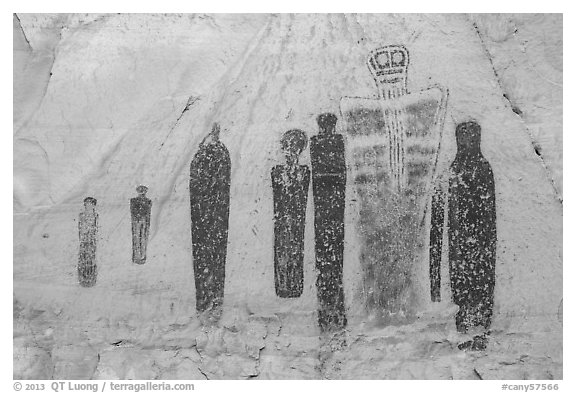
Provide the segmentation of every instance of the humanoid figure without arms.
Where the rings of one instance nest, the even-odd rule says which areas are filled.
[[[281,146],[286,159],[286,165],[278,165],[273,167],[271,173],[273,192],[274,214],[274,252],[275,286],[277,296],[285,298],[299,297],[303,291],[303,279],[304,235],[307,198],[310,179],[310,169],[305,165],[298,165],[298,158],[307,145],[308,140],[304,132],[297,129],[286,131],[281,140]]]
[[[344,142],[343,136],[335,132],[337,117],[331,113],[325,113],[318,116],[319,134],[312,137],[310,149],[312,168],[316,262],[317,278],[316,283],[319,306],[318,315],[320,327],[324,330],[345,327],[347,323],[344,304],[343,275],[344,231],[344,213],[345,207],[346,173]]]
[[[211,133],[201,142],[199,149],[190,164],[190,178],[191,228],[194,273],[196,289],[196,306],[198,313],[210,310],[216,311],[212,315],[217,317],[223,302],[229,221],[231,160],[227,148],[219,139],[220,129],[218,124],[214,122]]]
[[[136,189],[138,196],[130,200],[130,206],[132,222],[132,244],[133,246],[132,261],[137,264],[144,264],[146,261],[146,253],[149,234],[151,211],[152,201],[145,196],[148,189],[146,186],[140,185]]]
[[[88,197],[84,199],[84,211],[79,214],[79,223],[78,223],[80,247],[79,251],[78,274],[79,284],[84,287],[90,287],[95,285],[97,276],[96,251],[98,224],[98,215],[95,208],[97,202],[96,198]]]
[[[432,301],[440,301],[440,267],[442,252],[442,240],[444,228],[448,230],[448,249],[450,281],[453,301],[460,307],[456,317],[456,326],[458,331],[464,333],[473,327],[480,326],[488,331],[493,313],[497,237],[496,226],[496,210],[494,177],[490,164],[483,156],[480,149],[481,127],[476,122],[470,121],[458,125],[456,129],[457,155],[450,167],[448,180],[437,185],[432,201],[430,244],[430,273]],[[476,336],[473,342],[464,343],[463,347],[470,346],[474,349],[485,349],[485,336]],[[444,218],[448,208],[447,224]]]

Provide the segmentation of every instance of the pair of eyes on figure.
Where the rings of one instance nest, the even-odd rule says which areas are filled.
[[[373,59],[374,63],[373,64],[376,68],[380,68],[403,67],[406,65],[406,54],[401,51],[394,51],[390,52],[386,51],[387,52],[382,52],[377,54]]]

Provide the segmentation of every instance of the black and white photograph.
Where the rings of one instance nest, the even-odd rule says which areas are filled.
[[[563,374],[563,13],[417,13],[412,13],[127,13],[13,13],[13,287],[13,379],[27,390],[26,380],[44,380],[48,392],[52,381],[102,381],[313,380],[530,380],[544,385],[537,390],[556,390],[568,372]],[[518,390],[496,384],[489,391]],[[182,391],[195,390],[182,382]]]

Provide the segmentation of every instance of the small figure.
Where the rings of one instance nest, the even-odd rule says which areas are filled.
[[[97,234],[98,224],[98,215],[95,208],[97,202],[96,198],[88,197],[84,199],[84,211],[79,214],[79,222],[78,226],[79,232],[80,247],[78,269],[78,276],[80,285],[84,287],[91,287],[95,285],[97,276],[96,253]]]
[[[275,284],[277,296],[285,298],[299,297],[303,291],[303,269],[305,220],[307,200],[310,177],[310,171],[307,165],[298,165],[298,158],[307,145],[308,141],[306,134],[302,130],[294,129],[286,132],[281,139],[281,145],[286,158],[286,165],[278,165],[273,167],[271,172],[273,192],[274,214],[274,234],[275,238],[274,249]]]
[[[345,312],[343,282],[344,226],[345,195],[346,187],[346,170],[344,144],[343,136],[335,132],[337,117],[331,113],[325,113],[318,116],[319,134],[312,137],[310,149],[312,169],[313,195],[315,210],[314,222],[315,230],[316,267],[318,274],[316,283],[319,306],[318,316],[320,327],[324,330],[345,327],[347,322]]]
[[[455,319],[458,332],[466,333],[469,328],[479,326],[489,329],[493,312],[497,237],[496,224],[496,209],[494,177],[490,164],[483,156],[480,149],[481,135],[481,126],[473,121],[458,124],[456,131],[457,153],[449,171],[448,185],[438,184],[432,199],[431,229],[430,236],[430,273],[432,301],[440,301],[440,269],[443,231],[446,226],[448,231],[449,265],[452,299],[460,307]],[[484,349],[487,333],[474,339],[473,345],[463,345],[463,348]],[[448,210],[448,223],[444,219],[446,206]]]
[[[190,183],[191,227],[194,271],[196,290],[196,308],[199,313],[214,309],[216,318],[223,302],[229,221],[231,163],[229,153],[225,145],[219,140],[220,126],[214,122],[211,133],[201,142],[199,149],[190,164]]]
[[[132,222],[132,239],[133,247],[132,262],[138,264],[144,264],[146,261],[146,252],[149,233],[151,212],[152,201],[146,197],[148,187],[141,185],[136,188],[138,196],[130,200],[130,206]]]

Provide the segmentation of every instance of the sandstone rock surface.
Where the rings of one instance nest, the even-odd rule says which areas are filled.
[[[14,379],[458,379],[561,379],[562,373],[562,15],[464,15],[314,14],[279,15],[17,14],[14,19]],[[445,279],[440,303],[430,303],[427,255],[416,261],[410,287],[414,297],[410,317],[390,324],[365,311],[357,228],[359,207],[351,185],[347,192],[345,224],[344,285],[348,327],[337,335],[321,334],[317,321],[312,203],[307,204],[304,258],[304,291],[298,299],[276,298],[274,284],[271,168],[283,160],[278,142],[285,131],[297,127],[311,136],[318,132],[316,116],[327,111],[340,115],[340,101],[343,96],[377,97],[377,89],[365,63],[369,51],[386,44],[404,44],[410,51],[408,91],[418,91],[437,84],[450,93],[437,167],[446,169],[455,156],[455,125],[474,117],[482,127],[482,152],[493,168],[496,187],[498,240],[494,316],[491,336],[486,351],[470,352],[457,349],[464,338],[453,325],[456,311]],[[188,188],[190,162],[215,121],[222,125],[221,141],[229,148],[232,165],[230,211],[224,304],[220,321],[214,324],[197,317],[190,233],[190,212]],[[100,223],[97,253],[98,281],[91,289],[78,286],[78,216],[85,196],[97,197]],[[132,264],[129,200],[138,184],[147,184],[153,204],[147,262],[143,265]],[[300,162],[310,164],[309,152],[303,152]]]

